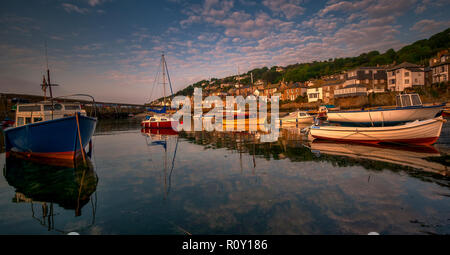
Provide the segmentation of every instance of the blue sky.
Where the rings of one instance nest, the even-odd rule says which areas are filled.
[[[449,1],[439,0],[375,0],[350,1],[276,0],[253,1],[249,0],[209,0],[189,1],[173,0],[157,1],[135,0],[38,0],[28,1],[14,0],[2,2],[0,13],[0,68],[1,92],[10,92],[40,94],[39,84],[46,69],[45,54],[45,40],[48,46],[49,65],[52,76],[52,81],[61,85],[55,89],[55,94],[82,93],[92,94],[97,100],[134,103],[143,103],[162,95],[162,89],[157,88],[151,93],[161,53],[165,53],[175,92],[194,82],[212,77],[221,78],[241,72],[258,67],[290,64],[339,57],[355,56],[367,51],[376,50],[383,52],[390,48],[398,49],[405,45],[450,27]]]

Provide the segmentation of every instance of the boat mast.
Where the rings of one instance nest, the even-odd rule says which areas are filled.
[[[164,107],[166,106],[166,102],[165,87],[165,66],[164,51],[162,54],[162,63],[163,79],[163,103]]]
[[[50,94],[50,99],[52,107],[51,110],[52,119],[53,121],[54,105],[52,91],[52,86],[50,78],[50,73],[48,65],[48,61],[47,46],[47,41],[45,41],[45,52],[46,58],[47,76],[47,84],[49,88]]]

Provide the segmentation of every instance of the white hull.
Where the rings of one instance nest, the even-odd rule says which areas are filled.
[[[434,144],[439,137],[442,129],[442,126],[445,121],[442,117],[421,121],[416,121],[397,126],[383,127],[351,127],[329,126],[311,126],[310,131],[310,135],[314,138],[341,141],[348,141],[372,143],[386,142],[401,143],[426,144]]]
[[[280,119],[282,123],[282,124],[289,123],[289,124],[296,123],[314,123],[314,117],[307,117],[303,118],[284,118]]]
[[[327,113],[328,121],[333,122],[343,123],[368,124],[374,123],[383,124],[406,122],[417,120],[422,120],[434,118],[443,108],[439,106],[425,106],[423,107],[403,108],[388,109],[378,110],[356,111],[343,111],[335,112],[331,111]]]
[[[280,123],[283,124],[305,123],[314,123],[314,117],[310,115],[305,112],[301,111],[296,111],[298,112],[293,112],[287,116],[282,118],[280,118]]]

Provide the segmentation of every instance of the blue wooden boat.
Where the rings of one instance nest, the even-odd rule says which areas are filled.
[[[25,155],[28,157],[36,157],[66,159],[74,159],[81,155],[81,149],[87,146],[93,135],[95,130],[97,119],[92,117],[85,116],[80,112],[73,112],[70,116],[55,118],[52,120],[46,120],[40,117],[25,117],[30,123],[19,125],[24,122],[21,119],[23,114],[17,114],[18,123],[16,127],[4,129],[6,153],[15,153]],[[19,105],[17,109],[19,112],[22,106]],[[37,108],[39,104],[32,105]],[[46,104],[41,104],[43,109]],[[24,112],[28,114],[33,112]],[[37,113],[36,116],[42,116]]]
[[[14,126],[4,130],[5,142],[5,148],[7,156],[13,153],[28,157],[49,158],[73,160],[82,155],[85,161],[85,148],[90,142],[95,130],[97,118],[88,117],[85,110],[81,109],[80,103],[72,103],[60,102],[53,98],[51,87],[56,85],[50,83],[50,79],[49,70],[47,70],[47,83],[44,76],[42,87],[44,91],[44,101],[46,98],[46,89],[50,87],[50,100],[37,103],[18,104],[16,108],[16,117]],[[95,108],[95,101],[91,96],[87,95],[78,94],[72,96],[88,96],[92,98]]]

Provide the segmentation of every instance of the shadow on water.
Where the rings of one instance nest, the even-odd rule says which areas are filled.
[[[83,207],[91,201],[93,212],[91,225],[95,224],[96,196],[94,202],[91,198],[97,187],[98,179],[92,163],[88,157],[85,165],[80,162],[71,163],[67,162],[47,162],[26,160],[22,158],[13,156],[8,156],[3,169],[3,175],[10,186],[14,187],[15,191],[15,195],[12,199],[12,203],[29,203],[31,206],[31,217],[36,220],[50,231],[54,231],[62,233],[66,233],[71,232],[60,229],[54,225],[55,220],[54,217],[59,214],[54,212],[54,205],[57,205],[67,210],[74,212],[75,217],[81,216]]]

